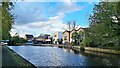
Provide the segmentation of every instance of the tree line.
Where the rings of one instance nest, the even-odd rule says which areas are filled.
[[[94,6],[93,10],[93,14],[90,15],[89,19],[90,23],[89,27],[84,30],[85,35],[85,39],[81,42],[81,45],[91,47],[96,47],[105,48],[120,49],[120,1],[118,2],[101,2],[98,4]]]

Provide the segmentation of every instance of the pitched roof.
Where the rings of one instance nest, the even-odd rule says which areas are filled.
[[[33,35],[26,34],[26,36],[25,34],[26,38],[33,38]]]
[[[66,30],[62,33],[64,34],[66,32],[72,32],[73,30],[77,31],[81,29],[85,30],[86,28],[79,27],[81,28],[77,29],[74,29],[70,31]]]
[[[86,29],[81,27],[77,30],[84,29],[82,30]]]
[[[72,32],[74,30],[76,31],[78,30],[74,29],[73,30],[69,31]]]
[[[64,34],[66,32],[71,32],[67,30],[66,30],[62,33]]]
[[[49,38],[47,37],[51,35],[44,34],[46,35],[41,35],[36,38],[46,39]]]

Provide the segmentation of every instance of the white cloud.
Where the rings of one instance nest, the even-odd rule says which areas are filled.
[[[67,3],[72,2],[89,2],[90,0],[13,0],[11,1],[20,2],[69,2]],[[108,1],[113,2],[118,2],[120,0],[91,0],[92,3],[93,2],[97,2],[101,1],[110,2]]]
[[[53,14],[62,13],[66,14],[64,13],[70,13],[75,11],[79,11],[83,9],[85,7],[83,6],[79,6],[75,3],[77,2],[72,2],[69,0],[65,0],[61,3],[59,3],[55,6],[57,7],[54,7],[50,12]]]
[[[37,35],[41,33],[51,33],[57,31],[64,31],[65,28],[67,28],[65,23],[64,25],[62,18],[64,18],[66,13],[70,13],[76,11],[82,10],[83,6],[80,6],[76,5],[75,1],[74,3],[69,0],[65,0],[64,3],[60,4],[62,3],[57,3],[57,5],[51,9],[48,8],[44,9],[46,7],[44,6],[45,4],[40,3],[41,5],[36,5],[36,3],[23,3],[21,6],[20,2],[16,7],[16,11],[17,9],[16,13],[18,16],[18,18],[16,22],[16,25],[14,25],[15,29],[12,29],[11,35],[14,35],[16,32],[20,34],[20,36],[24,37],[25,34],[32,34],[36,36]],[[45,9],[52,10],[50,14],[49,11],[47,11],[49,12],[47,13],[43,12],[47,10]],[[52,16],[53,17],[48,17],[50,18],[46,17],[45,18],[43,17],[47,15],[48,14],[48,16]],[[23,9],[22,6],[22,5],[24,5]],[[21,10],[21,11],[18,10],[22,9]],[[51,15],[54,14],[54,16]]]
[[[63,25],[63,21],[61,20],[65,15],[61,13],[60,12],[57,16],[51,17],[50,17],[48,21],[38,22],[34,22],[23,25],[14,25],[15,29],[12,29],[11,31],[11,35],[14,35],[16,32],[20,34],[21,37],[24,37],[25,34],[32,34],[36,36],[41,33],[51,33],[57,31],[64,31],[63,27],[64,28],[68,28],[67,27],[64,23]]]

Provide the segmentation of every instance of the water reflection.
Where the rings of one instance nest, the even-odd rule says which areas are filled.
[[[95,53],[87,51],[79,53],[79,52],[71,50],[71,49],[62,48],[52,47],[35,46],[10,46],[8,47],[14,50],[14,51],[30,62],[36,66],[109,66],[113,65],[111,66],[116,66],[120,65],[120,61],[119,57],[120,57],[119,55],[114,55],[99,53]]]
[[[90,65],[90,66],[94,64],[90,63],[93,62],[93,60],[96,62],[98,61],[99,62],[98,64],[96,63],[95,66],[120,66],[120,56],[119,55],[113,55],[113,54],[98,53],[99,52],[85,51],[85,52],[79,52],[79,51],[76,51],[71,49],[67,49],[67,50],[72,50],[72,53],[79,54],[80,56],[82,55],[83,56],[89,57],[86,59],[87,62],[85,64],[87,64],[89,66]],[[64,49],[65,51],[66,49]],[[94,59],[92,60],[92,58]],[[100,58],[101,60],[99,60]],[[101,63],[100,65],[99,63]],[[70,52],[70,51],[67,51]],[[92,60],[92,61],[91,60]]]

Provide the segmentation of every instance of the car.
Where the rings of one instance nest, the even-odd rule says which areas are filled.
[[[32,40],[28,40],[26,43],[26,45],[33,45],[33,44]]]

